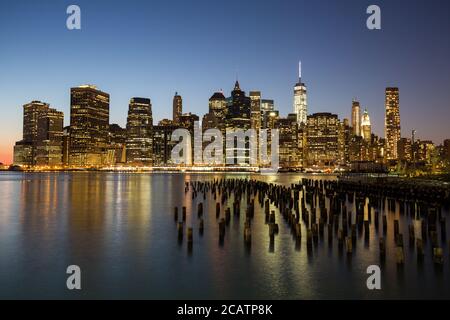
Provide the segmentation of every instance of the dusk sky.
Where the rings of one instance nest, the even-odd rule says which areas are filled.
[[[304,82],[308,88],[308,114],[325,111],[336,113],[342,118],[350,118],[352,98],[356,97],[369,112],[374,133],[384,137],[384,89],[388,86],[399,86],[402,136],[410,136],[411,129],[415,128],[419,139],[430,139],[439,144],[450,135],[450,2],[446,0],[420,1],[382,0],[296,1],[279,0],[203,1],[190,0],[178,1],[45,0],[35,1],[0,1],[0,162],[11,163],[14,142],[22,138],[22,105],[33,100],[41,100],[64,112],[66,126],[70,117],[70,87],[92,83],[111,95],[110,122],[125,125],[129,99],[134,96],[151,98],[153,107],[154,122],[171,117],[173,96],[176,90],[183,98],[183,111],[197,113],[200,117],[207,112],[209,96],[222,88],[228,97],[237,76],[244,91],[261,90],[263,98],[275,100],[275,106],[283,116],[292,112],[293,87],[297,80],[297,63],[302,60]],[[371,3],[381,6],[382,30],[371,31],[366,28],[366,9]],[[80,5],[82,29],[69,31],[66,27],[66,8],[71,4]]]

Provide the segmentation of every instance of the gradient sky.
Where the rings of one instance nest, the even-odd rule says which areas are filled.
[[[450,2],[446,0],[419,1],[381,0],[290,1],[286,0],[225,1],[207,0],[160,1],[62,0],[45,1],[1,0],[0,5],[0,162],[10,163],[14,141],[22,139],[22,105],[32,100],[44,101],[65,112],[65,123],[69,124],[70,106],[69,87],[87,83],[94,84],[111,95],[110,122],[125,125],[129,98],[136,96],[148,97],[152,99],[154,122],[171,116],[172,99],[176,90],[183,96],[184,110],[202,115],[208,111],[208,100],[214,91],[222,89],[229,95],[237,76],[244,91],[261,90],[263,98],[273,99],[282,116],[292,112],[293,86],[297,79],[297,62],[302,59],[303,78],[308,87],[309,113],[327,111],[337,113],[341,118],[350,117],[352,97],[357,97],[364,108],[368,108],[375,133],[383,136],[384,118],[384,89],[388,86],[399,86],[402,133],[406,137],[414,127],[420,139],[430,139],[439,144],[445,138],[450,138]],[[369,31],[366,27],[366,8],[371,4],[380,5],[382,12],[382,31]],[[66,27],[66,7],[71,4],[80,5],[82,15],[82,30],[69,31]]]

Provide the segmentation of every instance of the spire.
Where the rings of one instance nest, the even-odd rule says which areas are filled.
[[[301,59],[299,62],[299,82],[301,83],[302,74],[301,65]]]
[[[236,80],[234,90],[240,90],[240,86],[238,80]]]

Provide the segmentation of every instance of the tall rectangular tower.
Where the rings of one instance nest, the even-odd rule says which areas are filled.
[[[399,88],[392,87],[386,88],[385,95],[385,129],[386,151],[386,160],[398,160],[398,155],[397,146],[399,141],[401,137],[400,116],[399,105]]]
[[[173,99],[173,120],[174,124],[180,124],[180,119],[182,115],[182,97],[176,92]]]
[[[258,132],[261,128],[261,93],[258,91],[250,91],[249,95],[251,100],[251,127],[252,129],[256,129]]]
[[[301,62],[299,62],[299,79],[298,83],[294,87],[294,94],[293,111],[297,116],[297,122],[300,126],[302,123],[306,125],[307,121],[307,91],[305,83],[302,82],[301,67]]]
[[[136,98],[138,97],[130,99],[127,121],[126,159],[128,163],[136,165],[151,165],[152,161],[152,130],[153,126],[152,107],[150,99],[146,98]]]
[[[361,113],[360,104],[358,101],[354,100],[353,99],[352,106],[352,125],[353,135],[357,136],[361,136]]]
[[[107,151],[109,136],[109,103],[110,99],[109,94],[98,90],[95,86],[89,85],[82,85],[82,86],[71,88],[71,106],[70,129],[69,164],[76,166],[100,166],[104,164]]]

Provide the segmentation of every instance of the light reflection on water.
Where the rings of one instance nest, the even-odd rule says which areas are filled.
[[[300,250],[296,250],[289,227],[277,213],[280,232],[276,237],[273,253],[269,249],[268,227],[259,204],[255,201],[255,216],[252,223],[252,244],[250,252],[244,246],[245,201],[241,201],[241,214],[239,218],[232,215],[223,246],[218,244],[218,225],[215,215],[215,202],[209,194],[204,205],[205,232],[201,237],[198,232],[197,203],[204,200],[201,195],[196,199],[184,194],[184,182],[192,180],[211,180],[215,178],[252,178],[286,185],[299,182],[305,175],[293,174],[281,174],[273,176],[233,174],[124,174],[86,172],[82,173],[0,173],[0,298],[104,298],[259,299],[428,298],[450,298],[448,246],[444,246],[444,270],[436,270],[427,251],[423,265],[417,263],[414,250],[407,241],[408,223],[397,211],[388,213],[388,220],[400,219],[401,232],[405,238],[405,267],[398,269],[395,262],[393,231],[388,229],[386,261],[380,264],[378,249],[378,236],[372,226],[368,246],[361,236],[351,258],[345,252],[340,255],[335,238],[330,248],[326,239],[315,249],[312,255],[307,255],[306,238],[302,239]],[[188,253],[186,240],[179,246],[173,212],[174,205],[187,207],[187,226],[194,227],[194,243],[192,255]],[[66,267],[71,264],[80,265],[82,272],[82,291],[74,292],[66,290]],[[366,285],[366,267],[378,263],[382,269],[382,291],[368,291]],[[335,179],[329,176],[320,178]]]

